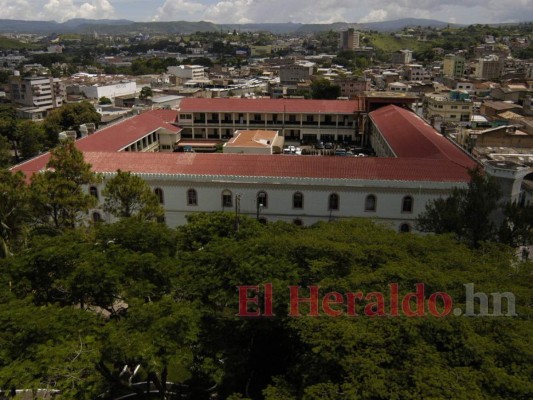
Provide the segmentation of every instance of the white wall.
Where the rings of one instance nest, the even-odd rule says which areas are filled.
[[[354,217],[362,217],[375,219],[389,223],[397,230],[402,223],[408,223],[413,227],[418,214],[424,211],[426,203],[432,199],[450,194],[452,183],[376,181],[352,181],[340,180],[226,177],[178,177],[150,175],[146,177],[153,189],[158,188],[163,190],[167,224],[172,227],[185,224],[187,213],[222,211],[235,212],[235,202],[232,207],[222,208],[222,191],[231,190],[233,198],[240,194],[240,214],[255,218],[257,212],[256,197],[260,189],[268,193],[268,205],[260,210],[260,216],[268,221],[281,220],[291,222],[298,218],[306,225],[337,218]],[[377,207],[375,212],[367,212],[364,208],[365,199],[370,193],[377,197]],[[408,195],[414,198],[413,213],[402,213],[402,199]],[[337,193],[340,199],[339,210],[328,211],[328,201],[330,193]],[[293,209],[292,201],[294,192],[301,192],[304,196],[304,209]],[[198,205],[194,206],[187,205],[187,193],[188,189],[195,189],[197,193]],[[110,217],[100,212],[104,219],[110,221]],[[100,184],[99,189],[100,195],[104,184]],[[104,203],[101,195],[99,200]]]
[[[130,95],[136,93],[137,86],[135,82],[126,82],[112,85],[100,86],[86,86],[80,87],[80,91],[85,94],[89,98],[98,99],[104,96],[112,99],[117,96]]]

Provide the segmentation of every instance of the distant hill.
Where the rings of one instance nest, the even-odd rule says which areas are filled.
[[[197,22],[183,21],[174,21],[170,22],[135,22],[128,24],[85,24],[78,27],[78,30],[82,33],[86,33],[96,31],[100,33],[115,34],[140,33],[157,34],[188,34],[196,32],[203,32],[220,31],[221,27],[213,23],[202,21]]]
[[[436,20],[428,19],[406,18],[396,20],[388,21],[365,23],[361,24],[362,29],[373,30],[384,32],[392,32],[396,31],[401,30],[407,27],[414,27],[419,26],[423,27],[442,28],[449,26],[456,27],[463,26],[465,25],[454,24],[446,22]]]
[[[119,34],[138,33],[138,32],[154,34],[185,34],[197,32],[216,31],[267,31],[277,34],[310,33],[334,30],[342,30],[352,27],[359,29],[386,32],[398,31],[406,27],[419,26],[441,28],[450,25],[454,26],[458,25],[436,20],[408,18],[398,20],[368,23],[352,23],[340,22],[325,24],[277,23],[237,24],[216,24],[204,21],[136,22],[122,19],[112,20],[73,19],[60,23],[53,21],[46,21],[0,20],[0,32],[45,34],[78,33],[89,33],[95,31],[100,33]]]

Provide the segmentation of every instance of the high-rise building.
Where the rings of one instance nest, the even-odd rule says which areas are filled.
[[[482,79],[496,79],[500,77],[502,73],[503,69],[503,58],[501,58],[496,55],[492,55],[478,59],[475,72],[475,77]]]
[[[64,86],[59,78],[49,77],[23,77],[17,74],[9,78],[10,94],[10,98],[13,103],[24,106],[38,109],[44,112],[61,106],[66,95]]]
[[[340,32],[339,47],[342,50],[354,50],[360,48],[360,33],[356,31],[352,28],[348,29],[348,30]]]
[[[459,78],[463,77],[465,68],[465,58],[459,55],[449,54],[444,57],[443,68],[443,75],[447,77],[455,78]]]

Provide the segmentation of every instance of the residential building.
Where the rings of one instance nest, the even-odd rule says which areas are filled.
[[[280,82],[283,86],[283,84],[295,84],[299,82],[309,80],[313,74],[313,71],[316,64],[311,62],[303,62],[299,63],[286,65],[281,65],[279,71]]]
[[[443,75],[446,77],[457,78],[461,78],[464,76],[465,68],[465,58],[461,55],[448,54],[444,56],[443,65]]]
[[[473,113],[473,103],[466,91],[451,91],[447,93],[426,93],[423,99],[423,113],[425,118],[433,124],[437,122],[448,122],[469,124]]]
[[[409,81],[416,81],[425,83],[429,83],[433,80],[430,72],[420,64],[409,64],[404,67],[404,73],[405,78]]]
[[[201,80],[205,78],[205,67],[198,65],[180,65],[178,66],[171,66],[167,67],[167,73],[176,77],[181,78],[187,80]]]
[[[480,79],[484,79],[488,80],[492,79],[496,79],[500,77],[502,73],[504,64],[504,59],[495,55],[491,55],[481,58],[479,58],[477,62],[475,72],[475,76]]]
[[[361,77],[352,77],[350,78],[335,78],[333,82],[336,85],[340,87],[341,95],[343,97],[351,98],[355,98],[363,95],[364,91],[371,91],[371,83],[370,79],[366,79]]]
[[[515,112],[521,112],[523,107],[517,104],[501,101],[485,101],[481,104],[480,111],[481,114],[493,119],[497,119],[499,114],[505,112],[510,111]]]
[[[352,28],[345,31],[341,31],[339,35],[339,46],[340,50],[354,50],[360,48],[360,33],[356,31]]]
[[[24,107],[24,112],[32,114],[34,119],[42,119],[49,110],[62,106],[66,95],[65,88],[60,79],[51,77],[21,77],[19,73],[9,78],[10,100],[15,104]]]
[[[392,64],[403,64],[403,65],[412,63],[413,59],[412,55],[413,51],[406,49],[402,49],[404,50],[399,50],[392,53],[392,61],[391,59]]]

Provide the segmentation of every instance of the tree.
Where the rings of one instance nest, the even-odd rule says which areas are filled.
[[[15,129],[16,146],[20,153],[20,157],[23,159],[27,159],[36,156],[46,149],[46,134],[43,125],[28,120],[17,121],[16,131]]]
[[[12,249],[18,245],[23,239],[26,229],[26,225],[29,219],[28,206],[28,193],[27,186],[22,173],[18,173],[14,174],[7,170],[0,170],[0,258],[6,257],[12,254]]]
[[[160,203],[160,200],[143,179],[129,172],[125,172],[118,170],[117,175],[108,181],[106,183],[103,193],[105,197],[104,210],[119,218],[137,217],[141,219],[150,220],[161,218],[164,214],[164,210]]]
[[[8,139],[3,136],[0,136],[0,169],[5,168],[10,166],[12,157],[11,156],[11,146],[8,140]]]
[[[341,92],[339,85],[332,85],[331,82],[323,78],[314,80],[311,84],[312,99],[335,99],[339,97]]]
[[[533,243],[533,205],[529,205],[524,207],[519,205],[515,202],[506,205],[503,211],[504,215],[504,219],[500,227],[499,234],[499,240],[502,242],[514,247],[522,245],[528,245]]]
[[[467,188],[455,188],[449,198],[433,200],[427,204],[425,212],[420,215],[417,221],[417,229],[425,232],[444,233],[453,233],[460,239],[465,241],[474,247],[478,247],[482,241],[495,239],[497,230],[492,218],[501,196],[501,191],[499,185],[493,177],[484,174],[482,169],[478,167],[469,171],[470,181]]]
[[[30,187],[30,196],[33,209],[34,220],[37,226],[51,228],[55,230],[62,230],[76,227],[82,219],[84,213],[96,205],[97,200],[89,194],[84,192],[83,185],[96,184],[100,178],[91,171],[90,164],[85,163],[82,152],[76,149],[74,142],[66,141],[51,151],[51,155],[46,171],[33,175]]]
[[[96,111],[93,105],[85,100],[79,103],[66,104],[59,108],[52,110],[47,116],[44,121],[44,125],[48,139],[48,145],[51,147],[57,144],[59,133],[66,130],[74,130],[79,132],[79,127],[81,124],[90,123],[99,124],[101,120],[101,116]]]
[[[99,104],[101,105],[112,104],[112,100],[107,97],[103,96],[99,99]]]
[[[142,100],[146,99],[153,96],[152,90],[150,87],[146,86],[144,86],[141,90],[139,97]]]

